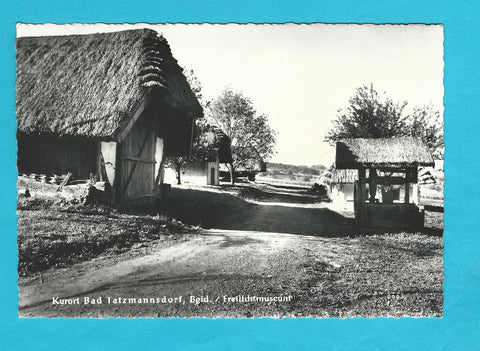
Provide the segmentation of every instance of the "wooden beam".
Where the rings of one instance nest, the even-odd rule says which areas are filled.
[[[415,167],[410,169],[410,179],[409,179],[411,183],[418,183],[418,167]]]
[[[366,184],[366,172],[365,168],[360,168],[358,169],[359,187],[359,191],[357,192],[358,198],[358,214],[359,220],[361,225],[365,225],[366,223],[365,202]]]
[[[99,181],[103,181],[102,167],[102,163],[104,163],[102,159],[103,159],[101,152],[101,142],[97,142],[97,148],[96,161],[96,165],[97,169],[96,169],[99,179]]]
[[[63,180],[59,187],[57,188],[57,192],[58,192],[62,191],[64,186],[67,184],[70,179],[72,175],[71,171],[70,173],[69,171],[66,176]]]
[[[377,169],[380,171],[384,172],[401,173],[406,173],[406,168],[402,168],[386,167],[378,167]]]
[[[155,158],[158,164],[158,160],[157,157],[160,157],[160,160],[158,170],[156,170],[155,185],[159,185],[163,184],[164,171],[165,159],[165,153],[164,140],[157,136],[155,139],[156,139],[155,148]],[[161,148],[162,146],[161,152],[158,152],[159,145],[160,145],[159,141],[161,141]]]
[[[409,180],[410,176],[410,171],[408,170],[406,174],[405,191],[405,196],[404,201],[407,205],[410,201],[410,184],[408,180]]]
[[[122,176],[124,164],[123,166],[122,163],[123,145],[118,142],[115,149],[115,158],[114,165],[115,163],[114,172],[113,193],[113,203],[120,203],[123,199],[122,187],[121,186],[123,181]]]
[[[402,177],[377,177],[376,179],[376,183],[379,185],[402,185],[406,183],[406,179]],[[369,180],[371,179],[367,178],[368,181],[371,181]]]
[[[138,162],[150,164],[156,164],[156,161],[145,159],[139,157],[129,156],[125,156],[124,159],[125,160],[135,161]]]
[[[376,180],[377,176],[376,169],[374,168],[370,168],[369,173],[369,189],[370,197],[369,199],[370,203],[375,203],[377,187],[377,182]]]
[[[129,198],[129,200],[132,200],[142,198],[151,197],[155,197],[155,193],[146,193],[148,194],[138,195],[137,195],[133,197]]]
[[[365,201],[366,181],[366,172],[364,168],[360,168],[358,171],[359,183],[360,187],[360,191],[358,195],[359,201],[362,205]]]
[[[135,123],[141,115],[145,109],[147,102],[147,100],[145,99],[134,112],[133,115],[122,130],[121,131],[117,139],[120,144],[126,137]]]
[[[153,141],[153,158],[155,162],[155,165],[157,162],[156,156],[157,144],[157,140],[158,130],[157,132],[158,126],[157,119],[153,117],[153,128],[154,132]],[[152,180],[153,184],[153,193],[156,194],[157,192],[156,173],[156,168],[154,165],[153,170]]]

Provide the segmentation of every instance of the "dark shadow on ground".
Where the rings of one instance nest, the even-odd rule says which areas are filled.
[[[424,233],[431,236],[443,236],[444,227],[443,220],[443,212],[434,212],[426,210],[425,213],[425,219],[424,223],[425,227],[423,231],[423,233]]]
[[[251,231],[258,231],[320,236],[325,237],[340,237],[375,234],[401,232],[401,230],[386,230],[370,228],[361,228],[357,226],[353,218],[349,218],[327,208],[316,208],[294,207],[271,205],[262,205],[251,203],[231,194],[219,192],[214,192],[199,190],[173,188],[168,199],[158,201],[154,210],[162,214],[170,216],[187,224],[200,226],[207,229],[213,228],[217,229]],[[431,235],[439,235],[436,231]]]

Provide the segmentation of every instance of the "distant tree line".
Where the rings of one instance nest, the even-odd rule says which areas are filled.
[[[267,162],[267,171],[270,173],[277,173],[277,174],[281,173],[289,175],[297,174],[308,175],[319,175],[325,170],[325,166],[321,165],[308,166],[300,165],[301,166],[288,164],[279,163]]]

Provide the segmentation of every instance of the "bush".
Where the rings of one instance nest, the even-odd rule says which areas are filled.
[[[312,186],[312,190],[322,196],[326,195],[327,194],[327,190],[325,186],[323,185],[317,184],[319,183],[314,183]]]

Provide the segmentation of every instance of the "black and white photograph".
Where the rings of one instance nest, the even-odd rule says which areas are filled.
[[[16,65],[18,265],[18,313],[19,317],[76,318],[260,318],[443,317],[443,292],[444,136],[443,113],[444,29],[442,25],[406,24],[101,24],[18,24],[16,41]]]

